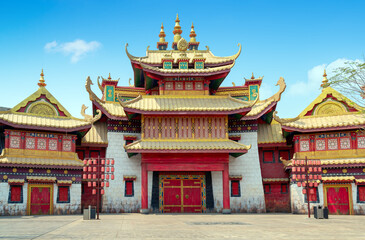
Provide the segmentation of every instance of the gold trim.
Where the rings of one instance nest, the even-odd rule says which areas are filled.
[[[353,215],[353,207],[352,192],[352,188],[351,184],[323,184],[323,188],[324,194],[323,199],[324,197],[324,206],[327,207],[328,207],[327,200],[327,194],[328,188],[333,187],[347,187],[348,189],[349,208],[349,215]]]
[[[45,188],[49,187],[50,189],[50,206],[49,215],[53,215],[53,192],[54,188],[53,184],[28,184],[28,188],[27,205],[27,215],[32,215],[30,214],[31,196],[31,189],[37,187]]]

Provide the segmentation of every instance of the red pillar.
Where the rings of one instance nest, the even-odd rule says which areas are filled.
[[[224,166],[224,170],[222,171],[223,189],[223,211],[221,211],[225,214],[231,213],[230,204],[229,187],[229,167],[228,163],[225,163]]]
[[[147,214],[149,212],[148,205],[148,176],[147,165],[146,163],[142,163],[141,166],[141,204],[141,213]]]

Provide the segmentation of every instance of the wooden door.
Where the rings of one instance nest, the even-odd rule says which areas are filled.
[[[47,215],[51,214],[52,210],[53,198],[52,193],[53,195],[53,186],[47,185],[31,185],[29,190],[30,194],[28,206],[30,216],[31,215]]]
[[[163,179],[163,211],[166,212],[176,213],[185,212],[202,212],[201,189],[201,179]]]
[[[350,199],[349,194],[351,194],[349,191],[350,188],[345,186],[328,186],[327,189],[327,204],[329,211],[330,214],[350,214]]]

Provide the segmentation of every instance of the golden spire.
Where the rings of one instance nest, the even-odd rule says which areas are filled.
[[[177,43],[181,38],[182,29],[181,31],[180,21],[178,15],[178,13],[175,21],[175,25],[173,33],[174,35],[174,42]]]
[[[254,74],[252,71],[252,75],[251,79],[255,79]]]
[[[44,78],[43,67],[40,75],[41,76],[39,80],[38,86],[41,87],[45,87],[46,86]]]
[[[109,72],[108,80],[111,80],[111,76]]]
[[[194,26],[193,23],[192,23],[190,35],[189,34],[190,38],[190,42],[196,42],[196,36],[197,36],[194,30]]]
[[[164,27],[162,22],[161,27],[160,34],[159,35],[160,39],[159,42],[165,42],[165,39],[166,35],[164,31]]]
[[[322,82],[321,87],[324,88],[328,87],[328,81],[326,71],[326,69],[324,69],[323,79]]]

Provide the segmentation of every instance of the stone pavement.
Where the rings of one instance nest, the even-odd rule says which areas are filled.
[[[0,217],[0,239],[289,239],[293,240],[304,239],[365,239],[365,216],[330,216],[329,220],[308,219],[306,215],[280,214],[231,214],[227,215],[217,214],[151,214],[147,215],[137,214],[102,214],[99,220],[93,220],[83,221],[81,215],[53,216]]]

